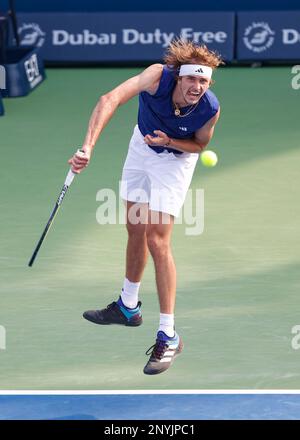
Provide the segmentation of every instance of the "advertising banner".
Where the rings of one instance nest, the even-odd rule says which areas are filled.
[[[45,78],[44,65],[39,53],[38,47],[26,47],[18,48],[10,48],[7,52],[7,62],[3,65],[5,72],[5,87],[3,87],[2,94],[3,97],[8,97],[25,96],[34,90]]]
[[[242,12],[237,14],[237,60],[300,60],[300,10],[297,11],[259,12]]]
[[[176,37],[181,37],[205,44],[211,49],[218,51],[225,60],[232,60],[234,52],[234,13],[226,12],[217,13],[195,12],[186,13],[171,12],[127,13],[22,13],[18,15],[19,30],[22,46],[35,45],[41,48],[41,55],[45,61],[58,62],[98,62],[155,61],[161,60],[163,54],[170,41]]]

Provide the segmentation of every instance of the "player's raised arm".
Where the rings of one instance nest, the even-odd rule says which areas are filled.
[[[111,91],[101,96],[96,105],[91,116],[82,150],[85,152],[84,156],[75,155],[68,161],[72,166],[72,171],[79,173],[88,165],[92,151],[100,134],[111,118],[118,107],[143,91],[147,91],[151,94],[155,92],[158,86],[162,72],[163,66],[162,64],[153,64],[146,69],[140,74],[128,79]]]

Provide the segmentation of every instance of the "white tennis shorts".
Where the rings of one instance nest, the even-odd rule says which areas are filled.
[[[199,155],[198,153],[190,153],[176,154],[165,151],[159,154],[154,151],[144,142],[144,137],[136,125],[131,139],[127,156],[124,166],[122,176],[120,195],[123,200],[142,203],[148,203],[150,210],[167,213],[175,217],[178,216],[183,205],[194,171]]]

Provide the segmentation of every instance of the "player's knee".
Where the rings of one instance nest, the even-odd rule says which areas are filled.
[[[131,237],[144,237],[146,234],[146,225],[141,223],[135,224],[133,224],[129,222],[127,222],[126,226],[128,234]]]
[[[160,255],[165,254],[169,252],[169,239],[166,237],[159,234],[154,230],[151,230],[147,231],[147,244],[150,252],[152,256]]]

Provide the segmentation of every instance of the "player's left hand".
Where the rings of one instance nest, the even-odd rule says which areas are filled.
[[[150,136],[152,135],[147,134],[144,138],[145,143],[151,146],[162,146],[166,145],[169,141],[170,140],[167,134],[159,130],[155,130],[152,132],[156,135],[154,136]]]

